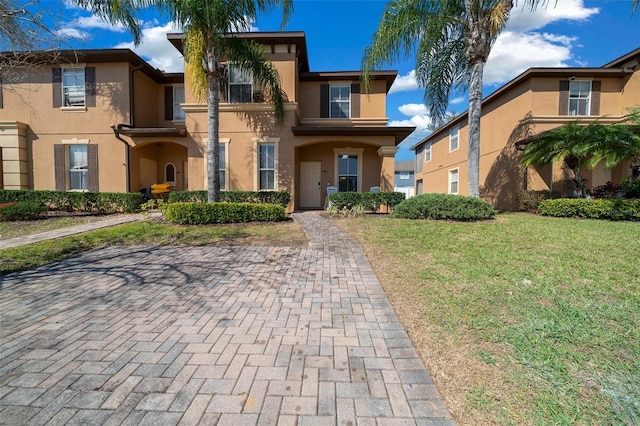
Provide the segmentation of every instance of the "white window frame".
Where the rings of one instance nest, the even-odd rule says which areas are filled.
[[[339,182],[339,157],[343,155],[357,155],[357,192],[362,192],[362,180],[363,158],[364,148],[334,148],[334,171],[335,169],[334,178],[335,185],[338,189],[340,187]]]
[[[351,84],[341,83],[339,84],[333,84],[329,85],[329,118],[347,119],[351,119]],[[347,113],[346,117],[338,116],[333,117],[332,110],[333,112],[332,104],[339,104],[339,105],[347,103]],[[348,93],[348,98],[346,99],[342,98],[342,94],[341,93],[342,89],[346,89]],[[338,89],[338,98],[334,100],[333,93],[334,89]],[[340,108],[337,110],[342,111],[342,109]]]
[[[264,137],[260,138],[253,138],[254,150],[253,148],[254,158],[254,188],[258,191],[277,191],[279,187],[278,183],[279,177],[279,146],[280,138],[270,137]],[[270,169],[260,169],[260,145],[274,145],[274,165],[273,169],[274,173],[274,185],[273,189],[260,189],[260,170],[272,170]]]
[[[424,162],[426,163],[430,162],[432,158],[432,143],[426,143],[425,146],[424,153],[425,151]]]
[[[180,104],[185,102],[185,90],[184,85],[173,85],[173,121],[185,121],[185,114]]]
[[[67,183],[67,187],[69,191],[80,192],[86,192],[89,190],[88,185],[88,175],[89,171],[88,164],[88,144],[74,143],[72,144],[65,144],[65,154],[67,169],[67,177],[66,175]],[[72,148],[76,148],[79,147],[84,147],[85,162],[84,167],[72,167]],[[73,173],[78,173],[84,175],[84,179],[80,178],[85,183],[84,187],[74,188],[72,186],[73,179],[71,177]]]
[[[228,97],[227,98],[229,103],[253,103],[253,94],[254,86],[253,75],[251,71],[242,69],[239,65],[231,63],[228,66],[229,75],[228,73],[228,93],[227,91]],[[250,97],[249,101],[238,101],[232,100],[231,92],[232,86],[245,86],[248,85],[250,89]],[[232,83],[231,75],[233,70],[238,70],[239,73],[245,75],[246,79],[240,82],[236,82]]]
[[[87,101],[86,96],[86,83],[85,70],[84,66],[66,66],[61,68],[61,80],[62,102],[62,108],[69,109],[82,109],[86,108]],[[69,85],[65,84],[65,74],[71,74],[69,73],[79,74],[82,79],[82,85]],[[81,103],[72,104],[68,101],[70,92],[77,98],[81,97],[82,99]]]
[[[591,112],[590,110],[592,89],[592,80],[570,80],[569,85],[568,116],[589,116]],[[580,104],[585,102],[585,114],[580,114]],[[574,90],[578,94],[572,96],[572,86],[578,87]],[[580,87],[588,85],[588,91],[583,91],[583,87]],[[572,110],[572,103],[576,106]]]
[[[451,194],[459,194],[459,187],[460,177],[459,170],[460,169],[456,168],[454,169],[450,169],[448,175],[448,193]],[[454,192],[453,187],[452,187],[455,182],[456,187]],[[455,174],[455,181],[453,178]]]
[[[457,126],[452,127],[449,132],[449,152],[451,152],[455,151],[459,149],[460,130],[459,126],[455,125]]]
[[[228,144],[220,141],[219,146],[220,150],[219,153],[219,181],[222,182],[220,179],[223,178],[224,180],[224,185],[221,182],[220,189],[223,190],[227,190],[228,188]],[[224,152],[221,151],[224,150]]]
[[[177,169],[174,163],[170,162],[169,162],[165,164],[164,171],[164,182],[170,184],[171,186],[175,186],[176,184]],[[167,177],[167,172],[169,167],[173,167],[173,180],[168,180]]]

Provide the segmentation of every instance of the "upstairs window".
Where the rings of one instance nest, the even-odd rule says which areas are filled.
[[[85,68],[62,68],[62,91],[63,107],[83,107],[86,105],[85,92]]]
[[[180,104],[185,103],[185,93],[183,84],[177,86],[173,86],[173,120],[184,120],[185,116],[184,112]]]
[[[228,98],[230,103],[250,103],[254,100],[252,99],[253,91],[253,77],[251,72],[243,69],[239,65],[229,64],[229,78],[228,91],[229,89]]]
[[[331,85],[329,89],[329,118],[350,118],[350,103],[351,85],[345,84],[343,85]]]
[[[449,141],[450,146],[449,147],[449,151],[451,152],[457,150],[459,147],[459,128],[460,127],[456,126],[450,130]]]
[[[585,80],[571,80],[569,83],[569,116],[590,116],[590,111],[592,82]]]
[[[427,143],[425,146],[425,163],[431,161],[431,157],[432,145],[431,143]]]

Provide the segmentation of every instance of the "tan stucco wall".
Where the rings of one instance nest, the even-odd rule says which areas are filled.
[[[580,117],[558,116],[559,100],[559,78],[532,78],[521,83],[483,107],[481,126],[480,159],[480,174],[481,196],[491,202],[499,209],[514,210],[518,207],[515,198],[516,192],[525,188],[532,189],[550,189],[563,192],[568,190],[565,180],[567,175],[560,165],[529,168],[526,178],[524,170],[519,164],[520,155],[513,144],[525,137],[558,127],[567,122],[579,119],[593,120],[597,117]],[[425,192],[447,193],[449,189],[449,170],[459,168],[459,194],[468,195],[467,152],[468,138],[466,120],[458,123],[460,127],[459,150],[449,153],[449,129],[432,138],[432,161],[423,165],[423,172],[416,172],[416,181],[422,178]],[[600,115],[619,117],[625,113],[625,107],[640,103],[640,72],[636,72],[630,79],[607,78],[602,80]],[[595,173],[587,171],[584,176],[596,185],[603,184],[608,175],[603,170]],[[609,175],[615,180],[618,175],[628,176],[629,172],[616,170],[624,167],[620,166]]]
[[[386,82],[381,81],[372,81],[369,94],[364,93],[364,88],[361,87],[360,102],[360,118],[386,118]],[[321,113],[320,88],[322,84],[329,84],[329,82],[313,81],[309,82],[300,82],[300,97],[299,101],[300,107],[300,114],[302,119],[309,118],[321,118]],[[350,84],[359,82],[345,81],[344,83]]]

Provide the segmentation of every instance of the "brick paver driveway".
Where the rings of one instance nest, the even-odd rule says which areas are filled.
[[[109,248],[97,250],[59,262],[0,278],[0,424],[158,424],[304,425],[409,424],[452,424],[449,414],[390,305],[359,245],[314,212],[293,215],[305,228],[312,242],[310,249],[255,247]]]

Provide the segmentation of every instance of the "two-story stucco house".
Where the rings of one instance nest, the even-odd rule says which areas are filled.
[[[128,49],[64,51],[58,64],[14,70],[0,81],[0,188],[136,192],[160,182],[168,182],[173,190],[206,190],[207,105],[192,96],[188,75],[161,73]],[[411,127],[387,127],[386,96],[396,76],[396,71],[376,71],[369,94],[361,93],[360,71],[310,72],[304,32],[269,33],[238,33],[233,36],[249,38],[263,45],[267,56],[278,70],[286,97],[284,124],[275,123],[272,104],[264,102],[260,87],[255,87],[251,77],[228,64],[229,84],[222,90],[220,109],[220,176],[223,190],[287,190],[293,196],[288,210],[321,208],[324,204],[327,186],[336,186],[341,191],[367,191],[374,186],[393,191],[394,159],[397,145],[413,131]],[[168,34],[169,40],[178,50],[182,50],[182,34]]]
[[[493,203],[496,208],[506,210],[517,210],[516,191],[549,189],[567,194],[566,173],[561,164],[524,168],[519,165],[520,153],[517,148],[544,131],[559,127],[569,122],[579,120],[587,123],[597,119],[602,124],[623,122],[628,107],[640,105],[640,48],[629,53],[599,68],[530,68],[484,99],[482,105],[480,156],[480,173],[481,197]],[[416,193],[442,193],[467,194],[468,182],[467,152],[468,136],[468,113],[463,113],[411,148],[416,152]],[[602,166],[583,172],[589,187],[602,185],[609,181],[616,182],[632,173],[628,164],[623,164],[610,171]]]

